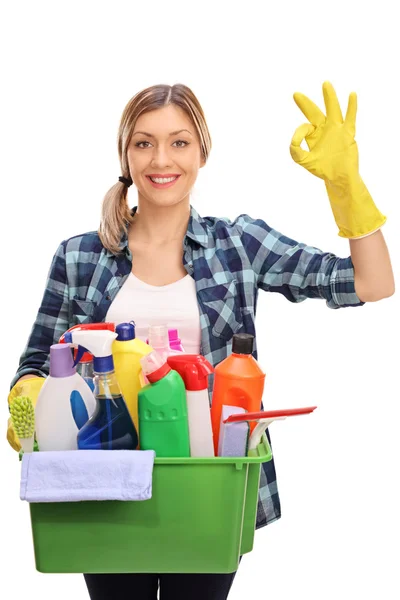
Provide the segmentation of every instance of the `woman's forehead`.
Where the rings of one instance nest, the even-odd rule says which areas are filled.
[[[168,105],[168,106],[153,110],[141,115],[138,119],[135,126],[134,133],[138,131],[142,131],[155,136],[167,136],[186,128],[191,134],[193,131],[193,125],[190,119],[180,107],[173,105]]]

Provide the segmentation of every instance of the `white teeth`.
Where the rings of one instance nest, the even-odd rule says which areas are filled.
[[[150,179],[154,182],[159,184],[163,184],[174,181],[178,177],[162,178],[154,178],[150,177]]]

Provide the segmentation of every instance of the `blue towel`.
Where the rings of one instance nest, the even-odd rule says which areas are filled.
[[[153,450],[75,450],[71,451],[54,451],[25,453],[22,460],[20,498],[29,502],[69,502],[103,500],[139,501],[151,499],[152,495],[152,478],[155,455]]]

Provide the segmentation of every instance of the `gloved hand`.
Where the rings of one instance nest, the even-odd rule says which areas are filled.
[[[37,399],[40,391],[45,381],[45,377],[39,377],[33,376],[29,378],[17,381],[13,388],[11,390],[8,397],[8,404],[10,405],[17,396],[28,396],[31,400],[34,406],[36,406]],[[18,437],[15,431],[10,418],[8,420],[7,439],[12,448],[18,452],[20,451],[21,445]]]
[[[299,108],[310,122],[299,127],[294,134],[290,147],[290,153],[295,162],[299,164],[318,177],[324,180],[335,220],[339,229],[339,236],[346,238],[360,238],[376,231],[386,222],[386,218],[377,208],[359,174],[358,167],[358,151],[355,139],[355,124],[357,108],[357,97],[354,92],[350,94],[346,116],[344,120],[335,91],[331,83],[325,82],[322,87],[326,109],[326,115],[308,98],[300,93],[294,93],[294,99]],[[299,147],[304,138],[310,151],[308,152]]]

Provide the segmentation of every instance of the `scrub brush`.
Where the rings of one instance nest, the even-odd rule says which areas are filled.
[[[33,404],[30,398],[26,396],[17,396],[11,404],[10,409],[11,418],[14,429],[19,439],[24,452],[32,452],[34,445],[35,419],[35,414]]]

